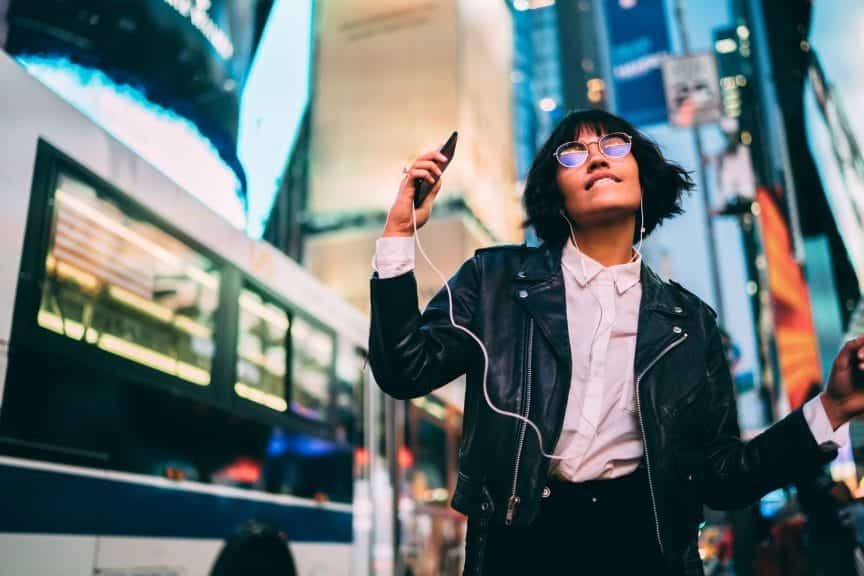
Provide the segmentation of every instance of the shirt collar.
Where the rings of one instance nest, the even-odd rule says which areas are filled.
[[[619,294],[623,294],[640,282],[641,267],[642,261],[641,254],[637,253],[637,258],[632,262],[606,267],[582,252],[571,241],[567,241],[562,252],[562,263],[573,275],[579,285],[583,287],[592,282],[603,270],[607,270],[612,278]]]

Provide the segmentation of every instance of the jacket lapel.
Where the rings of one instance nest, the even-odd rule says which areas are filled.
[[[669,286],[660,279],[648,266],[643,263],[641,273],[642,294],[638,321],[636,350],[634,366],[636,378],[649,368],[657,357],[663,353],[664,349],[682,336],[684,332],[682,324],[687,313],[674,297]]]
[[[572,362],[570,346],[564,284],[561,267],[561,248],[543,246],[530,254],[514,277],[512,297],[522,306],[534,321],[535,325],[547,340],[560,360],[570,367]],[[642,290],[638,322],[635,361],[635,375],[639,375],[651,366],[652,362],[673,342],[682,336],[683,330],[682,323],[687,315],[669,286],[658,277],[648,266],[643,263],[640,279]]]
[[[556,355],[570,369],[571,359],[564,287],[561,265],[561,249],[544,246],[529,254],[519,271],[514,275],[512,296],[528,313],[543,336],[548,340]]]

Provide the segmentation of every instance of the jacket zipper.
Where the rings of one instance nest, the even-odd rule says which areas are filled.
[[[520,433],[514,465],[514,471],[511,495],[508,502],[505,519],[505,526],[511,526],[518,506],[521,500],[516,494],[518,482],[519,470],[522,452],[524,446],[527,424],[523,421],[521,425]],[[529,318],[527,344],[527,361],[525,391],[525,406],[522,415],[524,418],[528,418],[530,412],[532,392],[532,381],[533,331],[533,318]]]
[[[661,534],[659,516],[656,501],[655,491],[648,448],[647,437],[645,431],[644,419],[641,408],[640,395],[640,384],[641,380],[650,369],[666,354],[687,339],[688,335],[686,332],[680,338],[671,343],[665,348],[652,361],[637,377],[635,383],[635,388],[636,406],[639,417],[644,453],[645,451],[647,473],[653,514],[654,515],[656,535],[661,554],[664,554],[664,548]]]

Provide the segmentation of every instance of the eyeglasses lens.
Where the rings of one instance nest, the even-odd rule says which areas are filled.
[[[567,167],[576,167],[584,163],[588,156],[588,150],[583,144],[576,142],[572,142],[559,147],[557,154],[558,160],[561,165]]]
[[[630,151],[631,145],[630,140],[621,135],[615,134],[611,134],[602,138],[599,143],[602,153],[608,157],[617,158],[623,157]]]

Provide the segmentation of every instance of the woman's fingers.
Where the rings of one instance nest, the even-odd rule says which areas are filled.
[[[447,162],[447,158],[437,150],[431,150],[417,156],[416,160],[429,160],[441,163]]]
[[[422,160],[418,159],[410,166],[413,168],[420,168],[425,169],[435,174],[435,176],[440,178],[442,174],[442,170],[436,162],[429,160]]]
[[[411,168],[408,172],[408,177],[412,180],[418,178],[422,178],[432,184],[436,183],[436,178],[429,170],[422,168]]]

